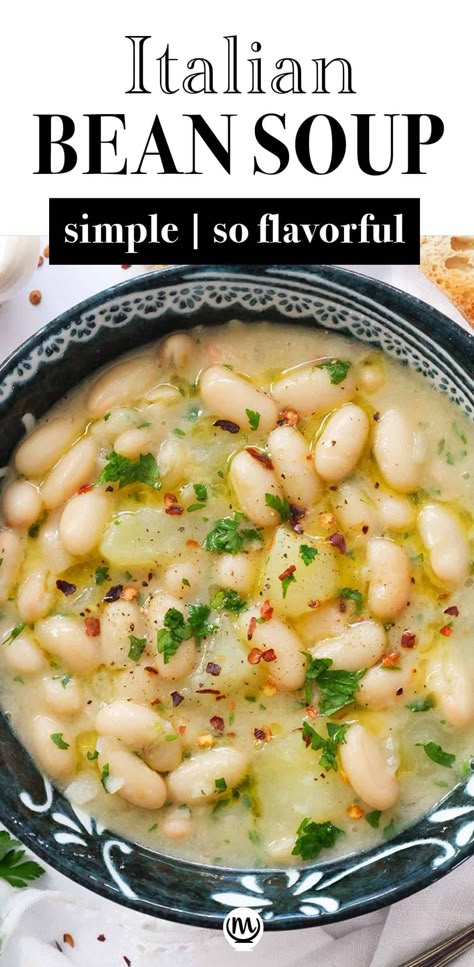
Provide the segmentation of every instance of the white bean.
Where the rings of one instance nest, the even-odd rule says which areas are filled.
[[[332,496],[332,502],[335,513],[343,530],[356,533],[361,539],[373,536],[379,529],[379,519],[378,514],[364,486],[355,479],[340,484]]]
[[[182,642],[173,656],[165,663],[163,654],[156,651],[153,645],[152,662],[158,670],[162,679],[173,681],[183,678],[189,674],[196,664],[198,655],[194,639],[192,638]],[[164,619],[167,611],[172,608],[185,612],[182,602],[168,594],[156,593],[149,598],[146,607],[146,619],[150,640],[156,643],[158,631],[164,628]]]
[[[359,684],[359,689],[356,693],[356,700],[359,705],[375,710],[392,707],[398,704],[404,704],[406,700],[405,693],[410,680],[411,666],[405,663],[400,669],[381,665],[371,668],[361,680]]]
[[[36,428],[20,445],[15,456],[15,466],[19,474],[29,477],[41,477],[57,462],[66,448],[78,433],[79,428],[78,421],[65,418],[54,418]]]
[[[357,405],[349,403],[336,411],[328,420],[316,444],[314,452],[314,462],[317,473],[325,480],[332,483],[338,483],[351,474],[362,455],[367,439],[369,431],[369,421],[366,413]]]
[[[279,523],[280,517],[277,511],[265,503],[265,494],[282,497],[282,493],[275,472],[250,455],[246,450],[241,450],[233,459],[230,466],[229,478],[238,500],[240,506],[245,515],[258,526],[268,527]]]
[[[340,747],[342,766],[351,785],[358,796],[374,809],[381,810],[389,809],[397,802],[399,795],[399,785],[376,738],[364,727],[358,724],[353,724],[345,734],[345,741]]]
[[[182,839],[190,835],[192,831],[192,822],[190,810],[180,806],[168,810],[161,824],[161,831],[169,840]]]
[[[291,504],[305,508],[311,507],[321,490],[321,483],[316,473],[307,444],[303,436],[295,427],[287,426],[282,426],[274,429],[268,437],[267,444],[279,483],[285,496]]]
[[[409,563],[405,551],[390,540],[383,538],[374,538],[367,544],[367,562],[369,574],[368,604],[370,610],[375,617],[385,621],[391,620],[399,615],[405,608],[409,602],[411,589]]]
[[[18,480],[10,484],[4,492],[2,501],[3,507],[3,513],[6,521],[10,526],[29,527],[37,521],[41,514],[42,510],[42,499],[36,487],[27,481]]]
[[[231,554],[219,554],[215,564],[213,574],[215,582],[222,588],[227,588],[235,591],[239,593],[244,593],[248,592],[253,582],[254,576],[254,565],[249,555],[244,552],[233,555]]]
[[[302,642],[294,630],[279,618],[273,617],[262,624],[256,624],[249,647],[256,647],[263,651],[273,648],[277,659],[266,665],[272,682],[280,691],[295,691],[304,684],[306,669],[306,661],[303,653],[304,649]],[[259,608],[252,608],[239,617],[239,625],[242,638],[247,641],[247,633],[251,617],[260,617]]]
[[[0,566],[0,602],[5,602],[10,595],[13,588],[17,580],[23,556],[22,545],[20,539],[16,533],[12,531],[5,530],[0,532],[0,558],[2,562]]]
[[[45,570],[39,570],[28,575],[20,586],[17,595],[17,608],[22,621],[32,623],[46,616],[53,606],[54,599],[53,580],[49,572]]]
[[[64,676],[61,678],[55,678],[47,677],[43,679],[42,684],[43,692],[46,705],[49,711],[54,714],[68,717],[77,715],[81,712],[85,705],[86,698],[82,684],[72,679],[68,680]]]
[[[165,479],[166,487],[173,487],[181,481],[185,475],[187,467],[190,461],[191,457],[188,446],[181,440],[169,438],[163,441],[160,447],[157,460],[161,476]]]
[[[189,335],[182,333],[176,333],[169,336],[161,345],[159,351],[159,357],[162,365],[167,366],[173,369],[180,375],[196,357],[198,352],[198,347]]]
[[[92,490],[83,494],[72,497],[68,502],[63,510],[59,526],[59,535],[67,552],[75,556],[83,556],[91,552],[99,542],[105,525],[111,513],[112,509],[108,496],[99,490]]]
[[[440,715],[456,728],[464,728],[471,723],[474,717],[474,684],[471,672],[462,656],[451,650],[447,650],[444,656],[438,661],[433,664],[427,676],[426,683],[427,691],[434,694]]]
[[[97,455],[97,446],[90,437],[84,438],[65,454],[50,472],[42,485],[41,491],[45,506],[49,510],[58,507],[75,494],[80,487],[91,482],[94,475]]]
[[[102,774],[105,768],[108,772],[108,776],[105,781],[112,793],[114,781],[118,780],[122,784],[116,790],[117,794],[131,804],[140,808],[149,809],[160,809],[165,803],[167,796],[166,784],[160,775],[153,771],[139,758],[131,751],[122,747],[114,738],[101,738],[98,764]]]
[[[32,740],[33,750],[40,766],[49,777],[56,780],[65,780],[72,776],[76,768],[76,748],[74,735],[64,723],[53,717],[38,714],[34,719],[32,725]],[[69,747],[65,749],[59,748],[52,738],[53,735],[60,736],[62,741]]]
[[[376,491],[375,496],[379,513],[383,527],[392,530],[410,530],[414,523],[415,517],[415,510],[413,505],[407,497],[400,495],[387,493]]]
[[[311,365],[296,366],[286,372],[272,387],[272,395],[282,407],[294,408],[301,416],[308,416],[314,413],[323,413],[328,412],[352,399],[356,390],[356,383],[352,365],[348,370],[346,378],[337,384],[332,383],[329,370],[316,362]]]
[[[73,557],[66,550],[59,535],[59,527],[62,511],[59,509],[49,514],[45,522],[41,527],[39,532],[38,545],[41,554],[44,560],[48,561],[48,566],[56,573],[60,573],[71,567],[74,562]]]
[[[244,778],[247,768],[247,761],[243,753],[235,749],[221,746],[203,753],[198,754],[186,760],[168,776],[168,786],[171,797],[177,803],[197,803],[208,802],[216,799],[219,793],[215,784],[218,779],[224,778],[228,789],[236,787]]]
[[[164,734],[165,721],[151,709],[138,703],[116,700],[110,704],[102,706],[97,715],[95,725],[96,731],[101,735],[115,737],[133,750],[139,750],[153,744]]]
[[[417,490],[420,484],[421,469],[423,461],[419,446],[419,442],[408,417],[398,409],[391,409],[381,416],[376,424],[373,452],[379,467],[387,483],[397,492],[406,493]]]
[[[36,623],[35,633],[40,646],[48,653],[59,658],[66,668],[75,674],[87,676],[93,672],[102,662],[99,637],[90,637],[86,635],[84,624],[79,619],[60,615],[56,615]]]
[[[185,599],[197,593],[203,574],[203,562],[198,556],[194,556],[193,561],[183,562],[173,565],[166,570],[163,581],[167,592],[181,600]]]
[[[119,668],[128,664],[128,656],[130,648],[130,636],[133,635],[138,638],[143,638],[145,634],[145,628],[143,618],[139,607],[135,601],[128,602],[120,599],[107,605],[103,612],[101,619],[101,637],[102,657],[105,665],[115,668]]]
[[[138,664],[131,668],[120,671],[114,675],[113,683],[114,687],[113,695],[114,699],[123,699],[140,703],[145,703],[149,704],[160,697],[160,681],[157,675],[147,671],[145,666]]]
[[[353,613],[353,604],[350,600],[342,602],[345,610],[341,610],[341,601],[328,601],[304,616],[297,623],[297,629],[298,633],[306,645],[312,645],[315,641],[338,636],[345,631]]]
[[[278,417],[278,408],[273,399],[240,376],[221,365],[214,365],[205,370],[200,377],[200,388],[203,401],[212,415],[237,423],[243,430],[248,431],[250,427],[247,409],[259,413],[260,417],[258,429],[263,432],[271,430],[276,425]]]
[[[97,421],[93,422],[90,428],[90,434],[102,445],[112,445],[113,441],[122,433],[135,428],[143,419],[141,414],[136,408],[117,407],[105,414],[105,417],[100,417]]]
[[[385,377],[382,358],[378,357],[377,359],[362,361],[359,367],[358,378],[358,386],[363,392],[371,394],[381,390],[385,383]]]
[[[150,446],[151,436],[149,428],[131,428],[121,433],[114,442],[114,451],[119,454],[130,459],[136,459],[142,454],[149,452]]]
[[[466,580],[469,572],[469,545],[465,531],[459,519],[447,508],[439,504],[426,504],[418,516],[417,526],[423,543],[430,553],[430,564],[435,575],[443,584],[453,587],[460,585]]]
[[[370,667],[380,660],[385,650],[386,644],[386,634],[383,625],[371,620],[357,622],[348,627],[341,635],[323,640],[311,648],[310,652],[314,658],[331,658],[334,668],[352,671]]]
[[[21,675],[33,675],[43,670],[45,666],[45,659],[34,638],[31,632],[25,630],[7,645],[5,646],[3,651],[5,663],[10,670]]]
[[[91,418],[97,419],[115,407],[129,404],[134,401],[143,398],[145,393],[152,385],[156,378],[157,368],[156,361],[151,357],[140,356],[117,364],[101,375],[94,383],[90,389],[86,399],[86,408]]]

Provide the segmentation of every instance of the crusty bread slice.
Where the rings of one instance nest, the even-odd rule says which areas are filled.
[[[421,236],[421,269],[431,281],[439,287],[458,309],[468,322],[474,328],[474,236]]]

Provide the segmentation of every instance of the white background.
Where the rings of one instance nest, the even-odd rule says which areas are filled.
[[[18,0],[3,5],[0,40],[0,72],[2,149],[0,153],[0,235],[47,232],[49,196],[347,196],[422,196],[422,232],[458,234],[474,232],[472,89],[472,0],[459,0],[450,6],[439,0],[398,0],[397,4],[375,0],[274,0],[270,3],[243,0],[234,5],[217,0],[182,0],[178,3],[83,0],[79,2]],[[225,87],[226,70],[224,34],[238,33],[242,63],[242,90],[252,40],[260,40],[267,85],[275,59],[294,56],[305,66],[305,83],[310,91],[315,81],[311,58],[345,57],[352,62],[355,94],[223,95],[162,94],[158,89],[155,60],[170,42],[172,56],[178,57],[177,78],[187,75],[186,60],[204,55],[214,62],[216,86]],[[190,168],[189,120],[180,115],[200,112],[222,138],[225,130],[219,113],[235,113],[232,174],[228,176],[204,146],[201,152],[204,175],[87,175],[87,140],[84,113],[126,113],[128,130],[119,140],[121,155],[128,155],[131,169],[138,167],[155,113],[159,114],[178,168]],[[266,112],[286,113],[288,146],[299,123],[311,114],[328,113],[339,119],[347,134],[347,158],[331,176],[313,176],[301,167],[292,151],[292,162],[285,173],[273,176],[252,175],[255,119]],[[394,172],[376,178],[361,174],[356,164],[353,113],[374,113],[378,135],[373,164],[385,165],[387,152],[385,113],[435,113],[445,120],[445,135],[439,143],[422,149],[428,175],[399,175],[406,165],[405,122],[401,117]],[[75,118],[79,166],[70,174],[51,176],[32,174],[37,165],[37,113],[63,113]],[[125,95],[131,83],[131,47],[126,34],[149,34],[146,80],[152,95]],[[261,158],[272,159],[260,149]]]

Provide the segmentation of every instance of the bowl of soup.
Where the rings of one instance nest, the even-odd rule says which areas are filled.
[[[102,292],[55,320],[5,361],[0,372],[0,408],[3,479],[0,541],[1,729],[0,818],[19,838],[60,871],[104,896],[149,914],[218,928],[231,908],[257,909],[270,930],[308,926],[367,912],[423,888],[473,852],[474,659],[472,653],[473,388],[470,337],[429,306],[379,283],[335,268],[217,267],[161,270]]]

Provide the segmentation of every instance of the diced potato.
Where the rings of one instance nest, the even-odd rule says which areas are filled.
[[[180,530],[180,517],[166,515],[163,510],[151,507],[145,507],[135,511],[126,511],[121,513],[106,527],[100,549],[101,555],[113,565],[126,566],[130,568],[152,566],[162,562],[177,561],[180,554],[184,551],[189,555],[185,542],[191,538],[201,543],[207,527],[199,521],[197,514],[186,520],[186,534]]]
[[[339,584],[339,575],[336,554],[332,547],[322,540],[317,541],[306,535],[300,536],[295,534],[287,528],[282,526],[277,529],[272,547],[264,569],[264,578],[262,584],[264,596],[269,598],[277,613],[291,617],[296,617],[308,612],[308,601],[316,599],[320,601],[326,600],[334,596]],[[294,579],[287,587],[286,597],[282,597],[284,588],[280,576],[291,566],[295,566]],[[304,545],[316,549],[318,553],[309,564],[305,564],[299,549]]]
[[[222,691],[232,693],[244,687],[254,691],[259,687],[265,670],[258,665],[251,665],[247,659],[248,649],[243,644],[230,621],[224,618],[221,623],[220,629],[210,640],[204,651],[202,661],[195,674],[196,679],[202,683],[208,661],[218,664],[221,669],[219,677],[215,680]]]

